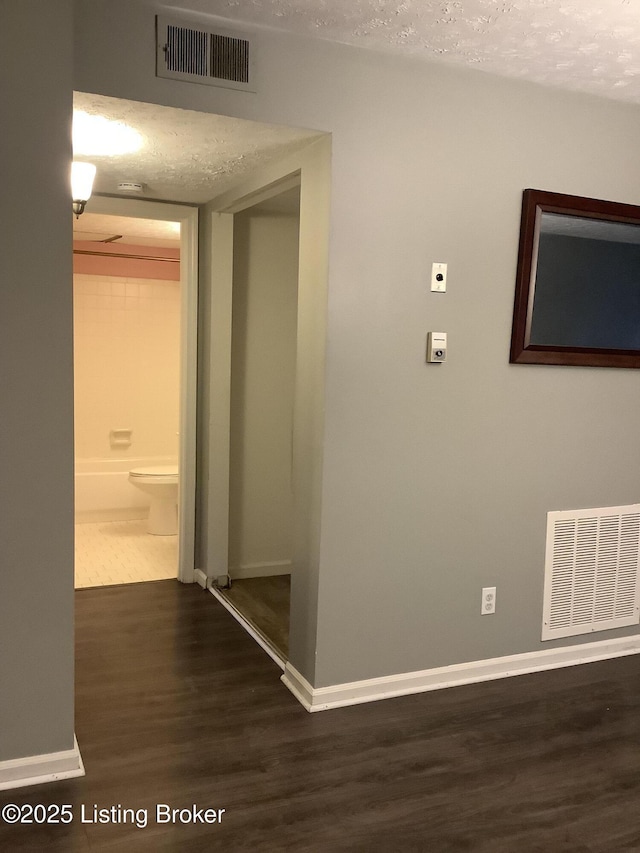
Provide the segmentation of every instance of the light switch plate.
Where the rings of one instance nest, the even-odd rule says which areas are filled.
[[[447,336],[446,332],[428,332],[427,339],[427,362],[432,363],[441,363],[446,361],[447,345]]]
[[[446,292],[447,274],[447,263],[432,263],[431,286],[431,292]]]

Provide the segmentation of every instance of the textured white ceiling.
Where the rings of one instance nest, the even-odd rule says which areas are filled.
[[[184,110],[90,94],[74,93],[74,109],[125,123],[139,132],[144,140],[143,148],[133,153],[114,156],[90,156],[77,158],[92,161],[97,166],[94,193],[118,194],[117,185],[119,181],[132,181],[145,184],[143,198],[192,203],[205,203],[251,171],[306,144],[319,134],[315,131],[270,125],[188,110]]]
[[[499,74],[640,103],[640,0],[449,0],[249,0],[170,0],[175,14],[184,9],[257,25],[263,25],[364,47],[466,66]],[[87,157],[98,166],[94,193],[116,194],[119,180],[144,183],[144,198],[203,204],[255,169],[306,144],[319,134],[313,131],[289,128],[93,95],[75,94],[75,108],[132,125],[146,141],[141,151],[128,155]]]
[[[433,0],[171,0],[171,6],[224,17],[243,22],[268,26],[345,43],[460,64],[499,74],[640,103],[640,0],[450,0],[444,3]]]

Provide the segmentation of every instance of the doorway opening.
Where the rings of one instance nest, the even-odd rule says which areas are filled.
[[[195,428],[195,343],[186,332],[196,325],[197,284],[194,247],[197,211],[188,207],[94,197],[89,210],[74,223],[74,362],[75,384],[75,576],[77,588],[177,578],[187,583],[193,580]]]
[[[203,279],[212,283],[202,304],[202,359],[210,368],[202,398],[202,417],[208,428],[202,434],[201,472],[207,487],[201,491],[197,582],[211,591],[284,671],[283,680],[286,685],[301,672],[313,679],[317,641],[317,611],[320,565],[320,538],[324,432],[324,406],[331,159],[331,136],[324,135],[290,156],[256,171],[250,180],[214,200],[202,213]],[[282,547],[252,553],[240,537],[234,544],[234,531],[243,530],[255,509],[248,505],[243,516],[242,479],[232,472],[247,469],[251,451],[235,438],[235,451],[232,445],[232,417],[237,417],[231,391],[242,400],[242,372],[237,373],[239,365],[237,327],[243,309],[238,304],[239,265],[236,220],[249,209],[287,193],[294,190],[297,256],[292,265],[295,296],[295,341],[290,362],[294,378],[292,411],[281,406],[279,441],[287,446],[288,458],[280,467],[280,479],[287,473],[290,498],[271,499],[275,507],[270,506],[269,489],[261,507],[268,520],[275,509],[282,519],[290,507],[289,551]],[[269,626],[259,624],[256,613],[250,613],[246,602],[232,601],[233,591],[265,582],[286,583],[290,571],[290,590],[274,592],[285,618],[278,621],[289,644],[275,642]],[[276,322],[270,340],[279,342],[286,324]],[[257,448],[267,435],[257,420],[255,443]],[[249,267],[249,281],[261,279],[254,262]],[[261,225],[267,210],[248,212]],[[256,596],[261,605],[266,603],[267,593],[263,590]]]

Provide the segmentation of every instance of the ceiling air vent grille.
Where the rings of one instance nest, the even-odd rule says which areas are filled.
[[[157,16],[157,51],[156,74],[161,77],[249,91],[254,91],[252,84],[252,44],[240,34],[200,28],[196,29],[181,22]]]
[[[542,640],[548,640],[637,624],[640,620],[639,572],[640,568],[640,505],[548,513]]]
[[[164,49],[166,67],[168,71],[203,76],[208,75],[207,62],[209,37],[206,33],[175,26],[167,26],[167,40]]]
[[[245,83],[249,83],[249,42],[245,39],[235,38],[212,33],[211,38],[211,77]]]

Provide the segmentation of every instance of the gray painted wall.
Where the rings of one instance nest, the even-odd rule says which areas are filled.
[[[154,78],[153,6],[119,0],[78,0],[76,89],[86,91],[329,131],[334,135],[324,471],[315,686],[540,649],[545,517],[548,510],[632,503],[640,500],[639,375],[636,371],[509,365],[508,358],[522,189],[528,187],[640,204],[640,173],[637,162],[639,108],[458,69],[261,32],[258,94],[254,95]],[[446,365],[428,366],[423,362],[427,330],[447,330],[450,352]],[[429,268],[434,260],[449,263],[449,293],[428,293]],[[497,615],[480,617],[480,588],[497,585]]]
[[[234,251],[230,445],[229,528],[229,564],[231,576],[260,576],[262,566],[265,574],[285,572],[293,557],[293,536],[292,451],[296,352],[299,216],[262,209],[259,205],[234,215]]]
[[[71,157],[72,65],[71,4],[65,0],[53,4],[44,0],[3,1],[0,6],[0,80],[2,128],[0,142],[3,182],[0,198],[0,471],[0,760],[67,750],[73,748],[73,447],[72,260],[69,172]]]

